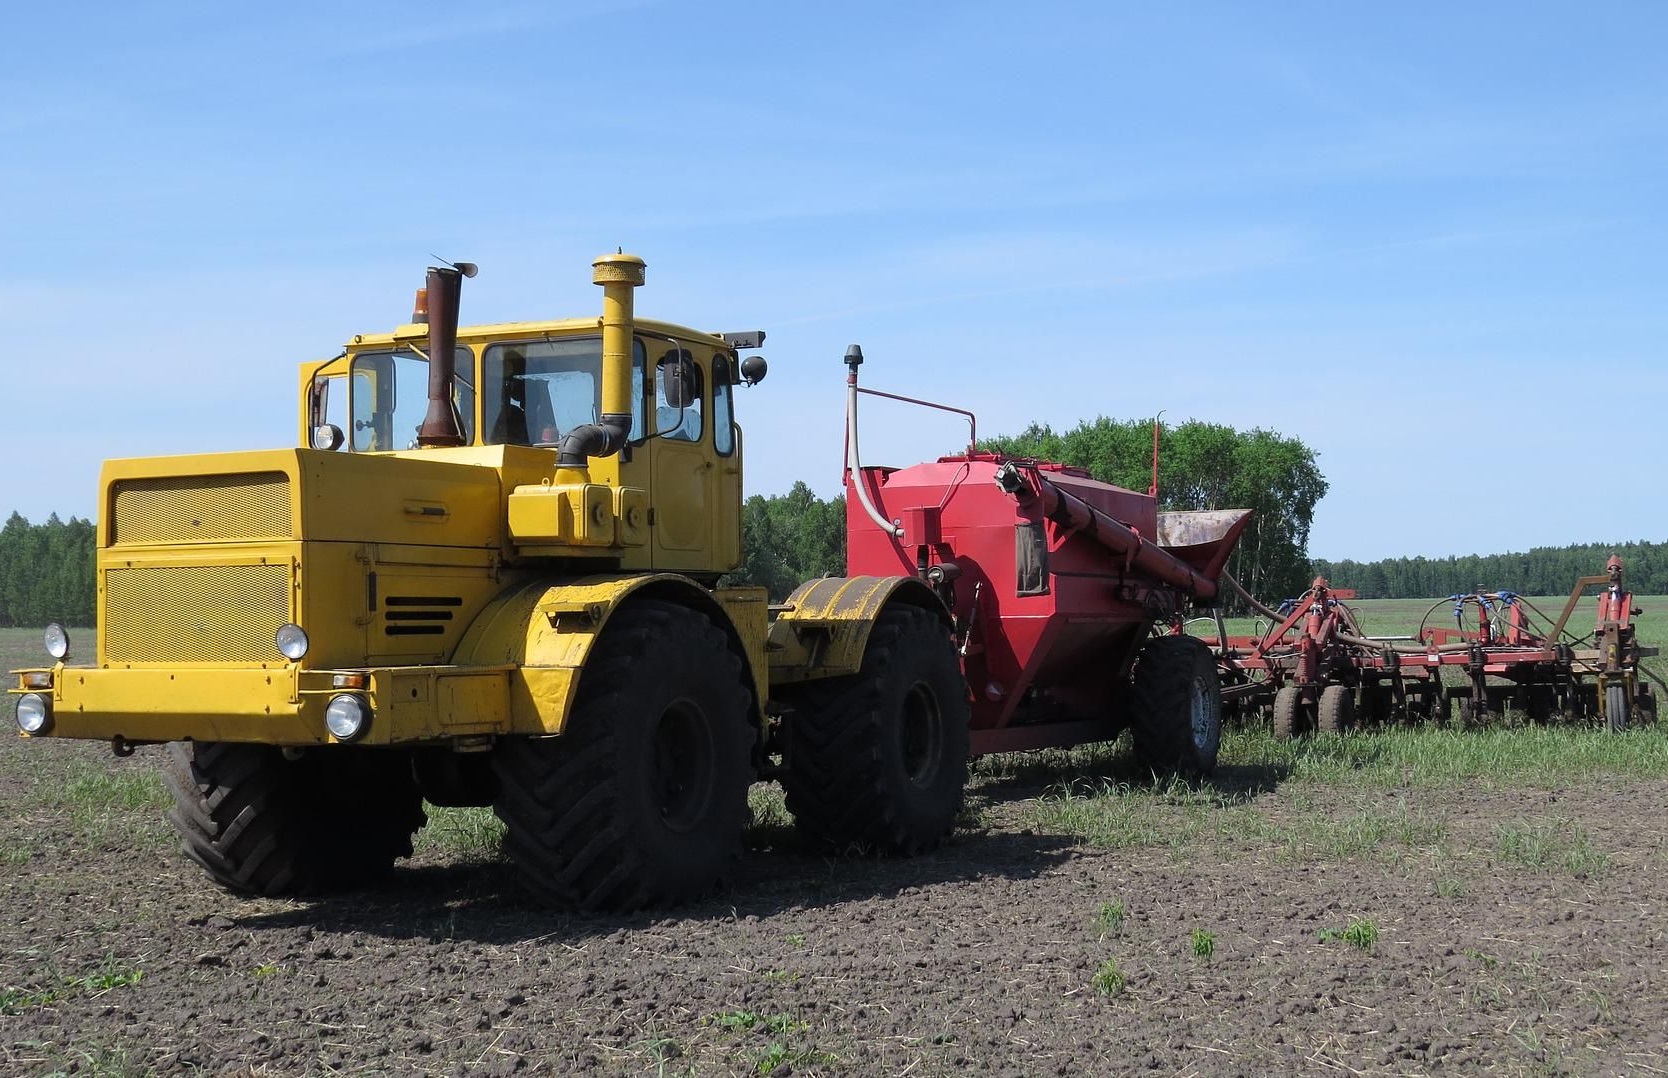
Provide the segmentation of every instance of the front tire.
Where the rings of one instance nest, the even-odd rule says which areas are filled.
[[[969,752],[970,707],[957,653],[947,630],[930,611],[907,605],[883,609],[870,636],[859,673],[807,686],[796,698],[788,729],[788,770],[783,780],[787,805],[800,831],[822,845],[884,854],[913,855],[936,846],[953,826],[963,802]]]
[[[1166,636],[1153,639],[1142,649],[1134,672],[1132,736],[1136,757],[1142,767],[1156,774],[1178,774],[1195,777],[1209,774],[1216,765],[1222,734],[1222,703],[1217,663],[1209,648],[1196,638],[1185,636]]]
[[[167,817],[181,837],[183,851],[222,886],[237,892],[266,896],[312,894],[360,886],[389,876],[396,860],[412,853],[411,837],[427,821],[407,751],[342,745],[309,750],[296,760],[287,760],[278,747],[235,743],[187,742],[169,744],[162,769],[175,803]]]
[[[722,631],[704,613],[660,600],[636,599],[610,616],[586,661],[575,701],[562,734],[554,738],[504,737],[494,749],[493,763],[500,783],[494,810],[506,826],[505,848],[534,893],[558,906],[621,911],[695,901],[717,888],[739,858],[751,777],[751,703],[739,660]]]

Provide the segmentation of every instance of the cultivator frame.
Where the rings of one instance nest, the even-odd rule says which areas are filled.
[[[1658,648],[1639,645],[1631,619],[1640,612],[1623,584],[1621,559],[1612,556],[1603,574],[1578,578],[1559,616],[1550,618],[1525,597],[1506,590],[1453,595],[1434,603],[1412,636],[1369,636],[1347,603],[1356,594],[1317,577],[1305,594],[1271,610],[1229,578],[1229,583],[1271,625],[1264,633],[1232,637],[1221,629],[1206,641],[1217,655],[1230,714],[1269,710],[1275,736],[1288,739],[1309,732],[1340,733],[1360,723],[1448,721],[1456,715],[1469,725],[1519,715],[1531,722],[1596,721],[1613,731],[1656,720],[1656,694],[1647,680],[1667,690],[1668,686],[1639,660],[1658,654]],[[1603,585],[1594,632],[1578,635],[1568,628],[1571,616],[1590,588]],[[1431,614],[1450,603],[1456,624],[1452,629],[1427,626]]]

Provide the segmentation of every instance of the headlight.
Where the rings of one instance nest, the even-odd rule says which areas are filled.
[[[70,642],[68,634],[64,627],[56,623],[51,623],[46,626],[44,633],[44,642],[47,653],[56,660],[63,660],[69,654]]]
[[[370,711],[364,699],[358,695],[342,694],[332,698],[326,710],[325,722],[328,730],[337,740],[346,742],[356,740],[364,734],[369,725]]]
[[[16,708],[16,723],[20,730],[27,734],[38,734],[47,731],[51,724],[51,707],[46,697],[38,694],[30,693],[18,697]]]
[[[291,661],[300,661],[309,651],[310,641],[305,631],[296,624],[286,623],[277,630],[275,639],[278,651]]]

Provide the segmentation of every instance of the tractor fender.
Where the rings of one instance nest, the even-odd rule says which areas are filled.
[[[771,684],[786,684],[852,674],[860,669],[871,632],[883,608],[896,604],[914,605],[934,613],[948,629],[952,626],[950,613],[930,587],[914,577],[894,576],[825,577],[802,584],[788,599],[769,630],[768,646]]]
[[[474,620],[458,645],[452,662],[458,666],[509,667],[509,734],[558,735],[565,726],[581,682],[587,658],[612,614],[633,598],[654,598],[702,611],[725,633],[742,664],[753,699],[752,721],[758,726],[762,676],[726,607],[693,580],[674,574],[594,575],[556,582],[546,579],[512,587],[493,600]]]

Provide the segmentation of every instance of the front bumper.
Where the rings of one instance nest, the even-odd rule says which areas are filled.
[[[337,742],[325,727],[325,711],[332,697],[347,692],[363,697],[373,713],[368,729],[356,741],[361,744],[409,744],[516,732],[556,733],[540,722],[532,697],[564,698],[571,687],[572,670],[523,671],[513,667],[422,666],[353,670],[304,670],[295,666],[110,668],[60,666],[16,671],[8,692],[14,698],[33,691],[51,703],[51,723],[42,733],[22,736],[119,741],[136,744],[186,740],[246,742],[299,747]]]

